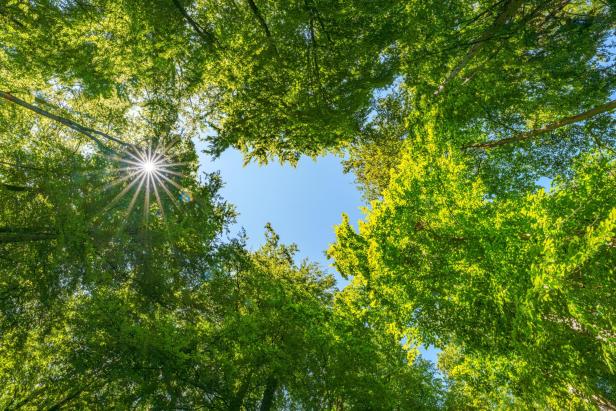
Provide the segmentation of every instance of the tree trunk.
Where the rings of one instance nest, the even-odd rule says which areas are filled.
[[[276,391],[278,384],[277,380],[274,377],[269,378],[264,391],[263,396],[260,407],[260,411],[267,411],[271,410],[275,396]]]
[[[481,143],[477,143],[465,146],[462,148],[478,148],[487,149],[518,142],[528,140],[561,127],[586,120],[596,115],[616,109],[616,99],[609,102],[582,113],[572,116],[563,118],[553,123],[548,124],[540,128],[518,134],[507,138]]]

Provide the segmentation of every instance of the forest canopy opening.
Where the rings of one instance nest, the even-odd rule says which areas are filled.
[[[0,8],[0,409],[322,409],[326,410],[515,409],[616,409],[616,175],[614,3],[601,0],[399,1],[251,0],[7,0]],[[246,163],[296,165],[304,158],[338,158],[369,205],[357,225],[344,215],[327,254],[348,285],[337,290],[334,277],[317,263],[297,260],[297,245],[285,245],[269,224],[261,248],[250,248],[244,235],[230,234],[238,213],[220,194],[224,182],[218,173],[199,174],[198,140],[212,157],[238,149]],[[436,366],[420,356],[418,346],[435,346],[440,352]],[[552,181],[548,192],[538,182]]]

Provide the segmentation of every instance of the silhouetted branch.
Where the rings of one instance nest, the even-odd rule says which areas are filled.
[[[209,43],[209,44],[214,45],[218,42],[214,34],[214,33],[198,24],[188,13],[182,4],[179,0],[172,0],[172,2],[188,23],[202,39]]]
[[[273,51],[278,55],[278,51],[273,40],[273,38],[266,21],[255,2],[252,0],[246,0],[253,14],[258,21],[266,36],[269,44]]]

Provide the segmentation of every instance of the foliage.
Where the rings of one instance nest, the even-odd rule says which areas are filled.
[[[5,0],[0,6],[0,402],[1,408],[278,409],[614,409],[616,400],[615,257],[616,236],[614,107],[614,3],[602,1],[501,1],[145,0]],[[268,225],[263,248],[248,252],[243,239],[228,237],[236,212],[217,194],[223,182],[216,174],[199,177],[195,139],[206,139],[214,156],[231,147],[241,149],[246,160],[297,162],[302,155],[341,154],[370,204],[357,233],[345,217],[329,252],[338,271],[352,282],[342,291],[334,289],[334,279],[313,263],[296,261],[296,247],[283,245]],[[170,189],[150,194],[134,178],[135,152],[148,153],[161,146],[173,169],[165,177]],[[439,372],[417,354],[421,344],[440,348]],[[538,186],[540,177],[552,182],[549,191]]]
[[[497,140],[542,127],[561,118],[582,113],[613,98],[614,88],[613,25],[614,5],[603,2],[533,2],[503,1],[499,2],[457,2],[444,7],[438,2],[408,2],[405,10],[408,20],[414,23],[410,30],[400,31],[397,41],[400,56],[399,85],[393,97],[376,93],[377,99],[396,100],[399,110],[391,106],[387,115],[377,112],[376,119],[371,118],[351,144],[349,167],[356,174],[359,184],[369,199],[377,199],[388,181],[387,166],[401,161],[399,136],[414,136],[413,129],[432,121],[434,111],[439,113],[439,124],[448,129],[449,143],[456,148],[463,148],[473,143]],[[613,118],[604,112],[578,123],[539,135],[533,139],[490,149],[465,149],[475,160],[475,167],[492,194],[503,196],[517,195],[536,188],[537,178],[570,174],[572,164],[578,155],[596,149],[615,150]],[[497,22],[508,10],[511,15],[497,28]],[[407,133],[392,129],[402,124]],[[459,74],[446,81],[453,72]]]
[[[199,182],[195,179],[196,158],[193,145],[180,137],[165,154],[182,163],[180,176],[170,175],[178,186],[192,193],[192,202],[144,201],[144,192],[134,189],[118,169],[122,164],[122,149],[112,144],[106,152],[79,133],[15,105],[3,105],[2,109],[2,152],[0,200],[0,272],[0,332],[2,336],[0,371],[0,403],[3,408],[122,408],[128,404],[138,409],[203,407],[216,409],[335,408],[370,403],[372,408],[388,409],[381,399],[383,395],[391,396],[392,403],[411,402],[419,408],[434,409],[443,389],[432,379],[433,371],[420,360],[409,362],[396,339],[384,339],[348,314],[333,290],[333,280],[313,264],[294,262],[295,247],[280,245],[276,234],[268,227],[265,246],[255,253],[247,252],[241,240],[223,238],[234,217],[234,211],[216,195],[222,181],[214,174]],[[150,122],[121,119],[115,126],[121,136],[131,136],[138,145],[150,132]],[[100,101],[90,102],[92,111],[101,110]],[[127,187],[130,194],[117,198]]]
[[[557,180],[549,193],[542,190],[513,198],[489,199],[485,185],[473,175],[467,159],[455,150],[438,144],[433,129],[428,128],[415,144],[405,147],[403,159],[380,203],[376,201],[356,234],[346,220],[337,230],[337,241],[329,251],[339,271],[364,286],[368,305],[401,330],[409,328],[416,333],[418,342],[456,348],[460,354],[447,361],[450,375],[491,399],[475,405],[492,408],[499,390],[504,390],[499,401],[518,400],[529,406],[546,407],[566,403],[599,405],[601,397],[613,401],[614,380],[614,316],[613,303],[616,207],[612,193],[615,183],[614,162],[599,155],[587,156],[580,160],[572,180]]]

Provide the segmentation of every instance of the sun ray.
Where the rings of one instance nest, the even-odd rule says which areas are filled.
[[[165,167],[180,166],[187,165],[191,163],[189,162],[176,162],[174,163],[165,163]]]
[[[134,206],[139,195],[145,179],[146,179],[147,175],[146,174],[142,174],[139,180],[139,185],[135,191],[127,209],[126,213],[127,217],[131,212]]]
[[[149,219],[150,199],[150,184],[152,173],[148,173],[147,175],[146,173],[146,185],[144,203],[144,216],[146,223],[147,223]]]
[[[175,171],[162,168],[159,168],[156,172],[156,174],[164,173],[178,176],[182,176],[184,175]]]
[[[135,176],[141,172],[138,171],[134,171],[116,180],[109,183],[103,187],[101,191],[105,191]]]
[[[169,178],[163,174],[162,173],[158,173],[157,176],[162,178],[177,188],[181,190],[183,189],[181,186],[174,181]]]
[[[107,210],[113,207],[132,190],[131,196],[126,213],[130,214],[136,206],[137,201],[143,191],[143,216],[146,226],[150,218],[151,205],[155,200],[160,210],[159,216],[165,219],[165,195],[171,201],[176,208],[180,208],[175,189],[184,192],[184,188],[179,184],[178,177],[183,177],[182,173],[173,168],[188,164],[184,162],[171,162],[168,156],[169,148],[162,139],[155,143],[151,141],[145,144],[141,148],[133,147],[120,155],[108,156],[120,165],[118,169],[121,175],[103,189],[105,190],[124,183],[124,186],[104,209]]]
[[[164,208],[158,191],[156,183],[154,180],[155,177],[152,175],[150,175],[150,179],[152,180],[152,185],[155,197],[159,207],[162,219],[165,220]]]
[[[121,191],[121,192],[116,195],[108,205],[105,209],[109,209],[112,207],[129,191],[139,180],[137,178],[133,180]]]
[[[167,195],[170,199],[176,208],[179,208],[179,205],[177,201],[173,196],[172,194],[166,186],[164,182],[157,177],[159,176],[154,176],[160,184],[160,185],[163,190]]]
[[[117,161],[123,162],[124,163],[133,165],[139,167],[141,164],[141,162],[133,161],[121,158],[117,158]]]
[[[136,149],[135,154],[131,153],[129,149],[125,152],[134,159],[137,163],[138,164],[143,162],[144,160],[144,159],[141,152],[137,150]]]
[[[152,157],[153,161],[155,161],[162,160],[164,157],[164,145],[162,146],[162,150],[159,151],[160,148],[161,150],[162,141],[159,141],[151,157]]]

